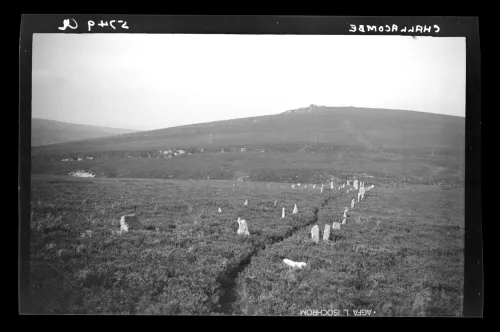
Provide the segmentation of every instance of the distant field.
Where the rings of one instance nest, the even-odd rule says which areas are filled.
[[[32,157],[32,173],[64,175],[79,169],[92,172],[101,177],[118,178],[152,178],[175,179],[211,179],[230,180],[247,175],[249,180],[259,182],[303,182],[326,181],[331,175],[339,177],[349,174],[369,174],[381,179],[394,179],[406,177],[408,182],[417,184],[432,183],[443,181],[451,183],[463,183],[463,163],[458,156],[443,153],[432,155],[423,151],[414,151],[410,153],[370,151],[366,149],[326,146],[315,151],[311,149],[306,151],[294,147],[295,151],[245,152],[234,152],[224,153],[208,151],[168,158],[142,158],[135,156],[128,157],[122,153],[112,155],[88,154],[96,157],[92,160],[63,162],[61,157],[47,160],[39,156]],[[269,150],[278,147],[266,147]]]
[[[230,181],[205,181],[109,178],[84,179],[50,175],[32,175],[31,263],[31,288],[37,313],[184,314],[221,314],[235,310],[239,313],[273,315],[298,315],[300,309],[371,308],[381,315],[452,315],[461,308],[461,291],[463,284],[463,193],[461,188],[444,189],[437,186],[413,186],[402,188],[371,182],[377,185],[348,217],[348,224],[342,229],[337,242],[311,244],[310,229],[316,223],[322,227],[341,217],[343,209],[355,194],[326,189],[322,195],[318,188],[294,190],[287,183],[239,182],[235,189]],[[111,235],[111,230],[119,229],[119,217],[136,210],[147,229],[120,235]],[[300,271],[288,271],[279,259],[280,254],[292,260],[307,261],[307,267]],[[234,303],[227,303],[228,279],[236,269],[242,269],[236,282]],[[245,239],[236,235],[238,216],[247,220],[251,236]],[[286,206],[287,216],[281,220],[281,206]],[[299,214],[291,215],[294,203],[298,205]],[[88,229],[93,232],[91,237],[80,235]],[[248,208],[242,205],[248,199]]]

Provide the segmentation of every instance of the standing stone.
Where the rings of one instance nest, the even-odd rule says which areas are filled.
[[[248,200],[245,200],[244,206],[248,206]]]
[[[323,187],[321,187],[320,192],[323,193]]]
[[[347,218],[346,211],[344,211],[343,217],[344,219]]]
[[[360,200],[361,194],[359,192],[358,195],[358,203]]]
[[[219,206],[218,212],[221,213],[222,212],[220,207]]]
[[[293,210],[293,214],[297,214],[298,213],[298,209],[296,203]]]
[[[136,230],[143,229],[143,227],[138,217],[134,214],[129,214],[131,215],[125,215],[121,217],[120,222],[120,231],[124,232],[128,232],[130,230]]]
[[[334,189],[334,185],[332,180],[331,183],[331,189]]]
[[[275,207],[277,203],[277,200],[275,200],[274,205]]]
[[[340,230],[341,224],[338,222],[333,222],[332,226],[332,230]]]
[[[358,180],[354,180],[354,181],[353,185],[355,189],[358,189]]]
[[[313,187],[313,189],[317,186],[314,184]]]
[[[327,224],[326,223],[323,235],[323,241],[328,242],[330,238],[330,226],[331,225]]]
[[[285,218],[285,207],[283,207],[282,210],[282,219]]]
[[[319,227],[320,226],[316,225],[312,228],[311,232],[311,236],[313,241],[317,243],[319,242]]]
[[[346,224],[346,218],[344,218],[342,222],[343,225]]]
[[[355,203],[355,199],[352,199],[351,204],[351,209],[354,208]]]
[[[237,231],[237,235],[249,235],[249,233],[247,225],[245,220],[243,219],[238,218],[237,222],[239,223],[239,229]]]

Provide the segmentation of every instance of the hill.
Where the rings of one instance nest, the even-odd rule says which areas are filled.
[[[246,177],[254,181],[310,181],[339,171],[360,172],[393,173],[403,177],[409,175],[419,180],[455,177],[458,181],[463,175],[465,135],[465,118],[410,111],[348,107],[328,107],[311,105],[305,108],[288,111],[278,114],[196,124],[143,132],[130,133],[119,136],[91,139],[34,148],[32,152],[32,172],[37,173],[65,174],[77,167],[85,166],[95,172],[111,177],[143,177],[192,179],[230,179]],[[93,156],[101,159],[99,163],[94,161],[90,164],[59,163],[62,158],[76,157]]]
[[[136,131],[134,130],[84,125],[64,122],[37,118],[32,118],[32,137],[31,142],[32,146],[38,146],[82,140],[92,138],[98,138],[134,132]]]
[[[299,112],[288,111],[281,114],[237,119],[196,124],[143,132],[128,133],[118,137],[91,139],[84,142],[73,142],[37,149],[41,153],[49,152],[54,153],[63,152],[67,150],[76,152],[135,151],[154,149],[203,147],[208,148],[266,146],[271,144],[290,145],[326,144],[340,146],[348,146],[372,149],[378,148],[401,149],[429,148],[458,150],[463,149],[465,125],[465,118],[436,114],[408,111],[346,107],[316,107],[308,111],[303,109]]]

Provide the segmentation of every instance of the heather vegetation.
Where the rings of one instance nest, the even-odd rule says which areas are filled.
[[[228,314],[265,315],[299,315],[305,310],[365,310],[371,316],[455,316],[462,308],[464,252],[463,119],[415,112],[315,107],[312,114],[307,110],[264,117],[223,121],[32,148],[31,218],[30,223],[30,290],[35,313],[209,315]],[[121,232],[120,217],[134,213],[144,226],[140,229]],[[350,184],[339,190],[339,185],[355,178],[374,187],[358,202],[358,192]],[[347,206],[346,219],[339,229],[332,229],[328,241],[322,240],[325,226],[343,222]],[[311,240],[311,230],[317,224],[321,233],[317,244]],[[249,235],[239,232],[238,217],[246,221]],[[283,259],[306,264],[287,265]]]

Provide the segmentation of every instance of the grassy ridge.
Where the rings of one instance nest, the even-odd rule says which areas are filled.
[[[217,148],[230,146],[235,147],[262,146],[305,143],[328,144],[357,148],[377,149],[381,148],[405,150],[405,151],[423,148],[447,148],[458,152],[463,151],[465,138],[462,134],[465,130],[465,118],[428,113],[392,110],[343,107],[326,107],[302,114],[281,114],[197,124],[144,132],[126,134],[119,137],[101,138],[36,148],[34,153],[47,154],[94,152],[119,151],[127,152],[151,149],[211,147]]]
[[[32,129],[31,142],[32,146],[41,146],[49,144],[54,144],[72,141],[111,136],[127,133],[136,132],[136,130],[123,129],[85,125],[64,122],[37,118],[32,118]]]
[[[348,221],[337,234],[337,241],[315,244],[310,239],[310,226],[282,242],[274,245],[256,256],[238,279],[239,306],[241,311],[250,315],[299,315],[300,310],[314,309],[321,310],[349,309],[352,316],[353,310],[371,309],[376,316],[454,316],[462,309],[463,269],[463,191],[453,190],[444,190],[428,186],[417,186],[410,189],[378,188],[368,193],[366,200],[358,204],[348,216]],[[349,206],[351,197],[347,195],[326,206],[319,214],[318,224],[322,232],[325,224],[340,220],[345,206]],[[282,257],[297,261],[307,262],[307,267],[302,270],[291,270],[282,263]]]

